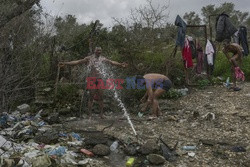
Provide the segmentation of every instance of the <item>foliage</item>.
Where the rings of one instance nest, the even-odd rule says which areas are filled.
[[[201,23],[201,19],[198,14],[197,14],[193,11],[192,11],[188,13],[187,12],[184,14],[183,19],[185,19],[187,24],[190,25],[200,25]]]
[[[210,81],[207,79],[202,79],[204,80],[199,80],[198,83],[198,88],[200,89],[204,89],[208,86],[210,85]]]
[[[246,81],[250,81],[250,56],[246,56],[248,57],[243,57],[243,61],[241,66],[242,68],[243,73],[244,71]]]
[[[213,75],[216,76],[220,76],[224,78],[230,77],[231,75],[231,66],[228,60],[224,54],[222,52],[218,52],[218,54],[216,56],[215,65]]]
[[[179,92],[175,89],[171,88],[171,89],[163,94],[161,98],[166,99],[164,98],[171,99],[177,99],[182,96],[181,92]]]
[[[58,91],[56,97],[57,100],[58,98],[58,103],[62,105],[67,104],[72,104],[77,100],[78,96],[78,92],[79,88],[77,86],[68,84],[66,85],[59,85],[58,87]]]

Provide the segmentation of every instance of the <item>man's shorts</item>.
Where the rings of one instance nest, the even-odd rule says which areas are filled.
[[[172,82],[170,80],[166,80],[164,81],[163,82],[163,89],[167,91],[172,87]]]

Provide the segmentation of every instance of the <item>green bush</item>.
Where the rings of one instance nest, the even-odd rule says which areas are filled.
[[[200,80],[199,79],[198,84],[199,89],[205,89],[208,85],[209,87],[210,81],[207,79],[202,79],[204,80]]]
[[[78,93],[78,87],[74,85],[68,84],[66,85],[58,85],[58,89],[56,97],[57,101],[61,104],[71,104],[75,102],[77,100],[78,96],[77,91]]]
[[[171,88],[170,90],[164,93],[161,97],[163,99],[167,99],[165,98],[170,99],[177,99],[183,95],[175,89]]]
[[[243,71],[245,75],[246,81],[250,81],[250,56],[246,56],[248,57],[243,57],[242,63],[242,67],[241,65]]]
[[[231,77],[231,66],[228,60],[225,55],[221,52],[218,52],[217,57],[216,55],[215,66],[213,74],[215,76],[219,76],[224,78]]]

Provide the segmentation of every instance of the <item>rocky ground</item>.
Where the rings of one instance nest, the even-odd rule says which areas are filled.
[[[151,151],[143,154],[141,148],[137,150],[136,154],[132,156],[142,161],[149,153],[156,153],[163,156],[162,151],[157,151],[161,142],[158,140],[160,135],[164,142],[172,149],[177,142],[175,151],[179,155],[171,162],[167,161],[161,166],[249,166],[250,162],[250,123],[250,83],[244,83],[239,85],[243,89],[237,93],[222,86],[212,86],[202,90],[194,88],[189,88],[189,94],[176,100],[161,100],[160,105],[164,113],[162,117],[151,120],[147,114],[141,117],[135,115],[131,115],[132,121],[138,134],[138,138],[136,138],[127,121],[121,114],[115,114],[107,113],[105,120],[99,119],[97,115],[95,119],[89,120],[80,120],[71,122],[65,125],[66,128],[84,132],[84,131],[95,130],[100,131],[107,126],[112,125],[104,130],[104,134],[114,137],[120,141],[120,156],[115,158],[109,157],[105,157],[104,159],[107,166],[123,166],[128,158],[123,152],[124,142],[127,147],[131,142],[141,146],[149,141],[153,141],[158,144],[149,147]],[[183,150],[183,146],[196,146],[196,150]],[[141,163],[141,166],[147,166],[146,164]],[[155,150],[150,147],[155,147]]]
[[[13,150],[2,145],[0,150],[1,156],[0,164],[5,165],[14,166],[18,163],[23,165],[27,164],[47,166],[108,166],[116,167],[126,166],[126,163],[129,158],[135,158],[134,166],[177,166],[181,167],[198,166],[250,166],[250,115],[249,111],[250,105],[250,83],[243,83],[238,85],[243,89],[237,93],[222,86],[210,86],[203,90],[190,87],[187,95],[182,97],[177,100],[160,100],[160,106],[164,115],[155,119],[151,119],[147,112],[142,115],[130,114],[137,135],[136,137],[122,112],[106,112],[105,119],[100,119],[98,115],[94,115],[91,119],[75,117],[62,116],[57,113],[49,114],[43,111],[40,113],[41,118],[36,115],[35,117],[21,116],[18,123],[9,123],[9,127],[1,130],[0,142],[5,142],[22,143],[20,144],[12,144]],[[114,141],[118,141],[118,147],[110,152],[110,146]],[[95,155],[82,151],[80,149],[86,149]],[[132,109],[134,114],[136,110],[140,111],[140,107]],[[20,147],[20,152],[15,150]],[[55,152],[55,150],[61,150],[61,152]],[[6,124],[0,122],[2,126]]]

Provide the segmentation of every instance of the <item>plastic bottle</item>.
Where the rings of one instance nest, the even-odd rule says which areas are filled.
[[[111,152],[112,151],[115,151],[117,149],[118,145],[118,141],[114,141],[110,147]]]
[[[229,88],[230,84],[229,76],[226,81],[226,87]]]
[[[182,149],[188,151],[197,149],[196,148],[196,146],[183,146]]]

